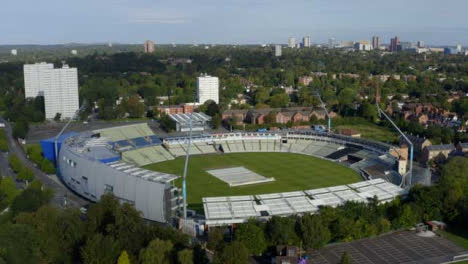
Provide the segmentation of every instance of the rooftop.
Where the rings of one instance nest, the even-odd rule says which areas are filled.
[[[455,150],[455,146],[452,144],[444,144],[440,145],[434,145],[428,146],[426,147],[428,151],[436,151],[451,150]]]
[[[382,202],[386,202],[391,200],[398,196],[407,194],[407,190],[401,188],[382,179],[376,179],[347,185],[336,186],[303,191],[298,191],[281,193],[263,194],[251,196],[211,197],[203,198],[206,222],[209,225],[220,225],[246,222],[250,217],[284,216],[305,213],[312,213],[318,211],[320,206],[339,206],[349,201],[360,202],[367,202],[369,198],[376,196]]]
[[[191,114],[184,114],[186,113],[180,114],[172,114],[168,116],[174,121],[180,124],[187,125],[190,123],[190,119],[192,119],[192,122],[195,123],[205,123],[211,121],[211,117],[203,113],[197,113],[195,112]]]

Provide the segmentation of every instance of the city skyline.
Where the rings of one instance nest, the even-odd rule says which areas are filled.
[[[412,41],[424,40],[428,45],[445,45],[468,44],[468,26],[464,19],[463,12],[468,6],[467,1],[455,0],[449,5],[439,5],[433,0],[425,1],[419,0],[409,3],[402,0],[394,0],[391,6],[367,0],[358,0],[358,2],[313,0],[309,1],[298,0],[287,2],[259,0],[222,1],[204,0],[194,4],[189,1],[167,2],[154,3],[147,0],[107,0],[97,1],[85,0],[78,3],[48,0],[39,3],[28,0],[20,0],[13,3],[5,3],[0,18],[0,28],[3,34],[0,44],[44,44],[113,42],[135,44],[150,38],[157,43],[188,43],[247,44],[276,43],[286,43],[289,36],[295,36],[298,40],[304,36],[311,36],[311,43],[326,43],[328,38],[334,38],[338,41],[347,40],[369,39],[374,35],[381,36],[381,43],[388,43],[390,38],[397,35],[403,40]]]

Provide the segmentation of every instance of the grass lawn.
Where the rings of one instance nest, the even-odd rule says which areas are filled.
[[[442,235],[444,237],[450,240],[454,243],[468,250],[468,230],[463,230],[459,229],[453,230],[449,229],[445,231],[438,231],[438,233]]]
[[[365,138],[380,141],[389,143],[396,142],[397,142],[398,138],[397,134],[392,131],[374,124],[367,124],[345,125],[340,125],[334,128],[335,129],[352,129],[358,131],[361,135],[362,138]]]
[[[187,198],[191,209],[201,210],[202,206],[202,197],[219,196],[249,195],[304,190],[353,183],[361,180],[360,176],[351,169],[329,161],[305,155],[289,153],[234,153],[232,154],[216,154],[191,156],[187,176]],[[229,187],[228,184],[207,173],[206,170],[233,167],[237,167],[242,166],[263,176],[268,178],[272,177],[276,180],[273,182],[260,184],[235,187]],[[183,174],[184,158],[181,157],[174,160],[149,165],[144,168],[179,175]],[[181,179],[177,179],[176,185],[181,187]]]

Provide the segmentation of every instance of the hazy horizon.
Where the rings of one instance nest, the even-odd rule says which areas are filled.
[[[30,0],[18,0],[5,3],[0,14],[0,27],[2,34],[0,45],[8,45],[35,44],[42,45],[76,43],[89,44],[109,42],[127,44],[140,44],[149,38],[157,43],[169,44],[173,42],[180,44],[202,43],[211,44],[242,44],[287,43],[288,38],[294,36],[299,43],[303,36],[311,36],[311,43],[325,43],[332,37],[339,41],[370,39],[374,35],[381,36],[381,43],[389,43],[389,38],[398,35],[402,41],[414,41],[422,40],[429,45],[468,45],[468,24],[464,18],[464,12],[468,7],[468,1],[457,0],[447,1],[441,6],[440,1],[430,0],[415,0],[410,2],[403,0],[384,1],[358,0],[294,0],[290,1],[266,0],[199,0],[194,3],[188,0],[155,2],[150,0],[84,0],[77,2],[53,0],[34,1]]]

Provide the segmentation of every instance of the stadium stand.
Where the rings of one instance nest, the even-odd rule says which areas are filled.
[[[194,143],[195,146],[199,149],[201,153],[206,154],[215,153],[217,152],[213,143],[209,144],[204,142],[200,142],[198,143]]]
[[[346,148],[341,149],[326,156],[326,158],[330,159],[337,160],[350,154],[352,154],[359,151],[359,150],[354,148],[350,148],[346,147]]]
[[[122,159],[127,162],[135,164],[138,166],[143,166],[154,163],[175,159],[160,145],[157,146],[153,146],[126,151],[122,153]]]
[[[255,199],[251,196],[213,197],[203,198],[206,222],[210,226],[217,226],[229,224],[241,223],[246,221],[251,217],[262,218],[260,217],[280,216],[299,215],[305,213],[315,213],[322,206],[328,206],[335,207],[344,204],[349,201],[365,203],[376,196],[381,204],[391,201],[397,197],[407,195],[408,191],[400,187],[382,179],[375,179],[347,185],[344,185],[301,191],[255,195]],[[233,210],[242,210],[237,213]]]
[[[126,140],[141,137],[146,137],[155,135],[153,132],[146,123],[136,124],[118,127],[109,128],[96,130],[93,132],[100,133],[101,137],[109,138],[114,141]]]

